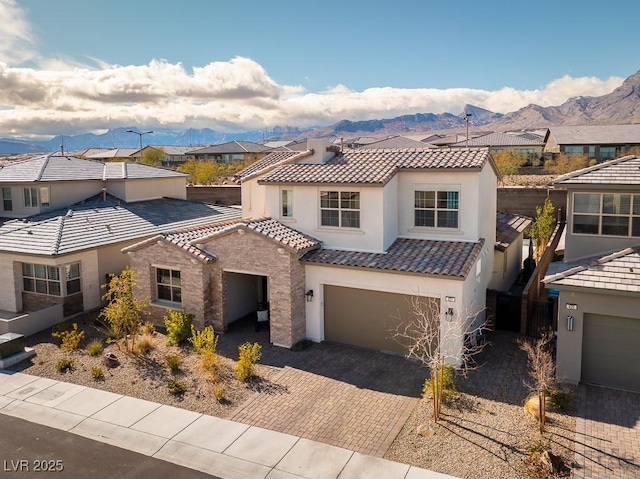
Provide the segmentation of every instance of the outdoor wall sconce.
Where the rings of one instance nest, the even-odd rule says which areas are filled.
[[[313,299],[314,293],[312,289],[309,289],[305,294],[306,300],[307,302],[311,302]]]
[[[453,318],[454,312],[453,308],[451,307],[449,307],[445,312],[445,316],[450,320]]]
[[[566,327],[568,332],[569,331],[573,331],[574,322],[574,318],[572,315],[568,315],[566,318],[567,322]]]

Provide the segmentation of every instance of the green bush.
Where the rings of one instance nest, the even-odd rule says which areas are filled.
[[[103,351],[103,345],[102,341],[98,339],[94,339],[85,348],[87,353],[91,356],[96,356],[100,355]]]
[[[52,330],[52,337],[61,339],[60,349],[63,351],[73,351],[78,349],[81,342],[85,335],[84,331],[78,329],[78,323],[73,323],[71,329],[60,329],[60,328]]]
[[[557,389],[550,392],[550,404],[553,409],[557,411],[565,411],[569,409],[572,403],[573,399],[573,392],[570,390],[564,391],[560,389]]]
[[[218,337],[215,335],[213,326],[210,325],[206,327],[201,331],[196,330],[192,324],[191,326],[191,336],[188,341],[192,343],[198,354],[203,354],[206,352],[210,352],[215,354],[218,341]]]
[[[91,377],[96,381],[104,379],[104,373],[103,369],[97,366],[92,366],[90,370]]]
[[[238,347],[239,354],[239,358],[234,368],[236,375],[240,380],[245,381],[254,376],[255,374],[255,365],[261,357],[261,345],[257,343],[252,343],[246,342]]]
[[[191,334],[191,329],[194,316],[183,311],[173,310],[169,310],[168,315],[164,318],[164,322],[167,332],[167,344],[169,345],[176,346],[188,340]]]
[[[442,400],[446,401],[457,395],[457,390],[454,381],[455,373],[455,369],[452,365],[446,364],[442,368]],[[425,380],[423,388],[423,394],[429,397],[432,393],[432,377]]]
[[[174,379],[170,379],[168,383],[168,389],[171,394],[176,395],[180,395],[185,393],[186,391],[186,386],[181,381]]]
[[[172,372],[175,372],[179,370],[182,364],[182,360],[180,356],[176,355],[167,355],[165,358],[167,365]]]
[[[55,367],[58,372],[62,374],[67,372],[73,370],[74,366],[74,360],[70,358],[62,358],[57,362]]]

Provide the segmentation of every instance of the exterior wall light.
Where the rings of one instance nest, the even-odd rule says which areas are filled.
[[[574,317],[571,315],[567,315],[566,318],[567,323],[566,325],[567,331],[573,331],[574,323]]]
[[[450,320],[453,318],[454,312],[453,308],[451,307],[449,307],[445,312],[446,319]]]
[[[305,293],[306,301],[307,302],[312,302],[314,294],[313,290],[311,289],[310,289]]]

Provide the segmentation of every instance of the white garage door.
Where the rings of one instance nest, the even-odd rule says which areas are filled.
[[[590,314],[584,314],[582,373],[582,382],[626,389],[640,392],[640,319]]]

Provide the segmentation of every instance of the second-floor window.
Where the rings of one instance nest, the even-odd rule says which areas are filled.
[[[640,195],[635,195],[624,193],[574,193],[573,199],[572,232],[576,234],[584,234],[614,236],[629,236],[640,237]]]
[[[360,228],[360,192],[338,191],[320,191],[320,218],[321,226],[348,228]]]
[[[293,190],[281,190],[281,217],[286,218],[293,218]]]
[[[415,209],[414,218],[415,226],[420,227],[455,228],[456,230],[459,226],[459,192],[455,191],[415,191],[414,196],[414,205]]]
[[[38,192],[37,188],[23,188],[24,198],[24,207],[38,207]]]
[[[12,211],[13,209],[13,205],[11,192],[11,188],[2,188],[2,193],[3,207],[4,211]]]

